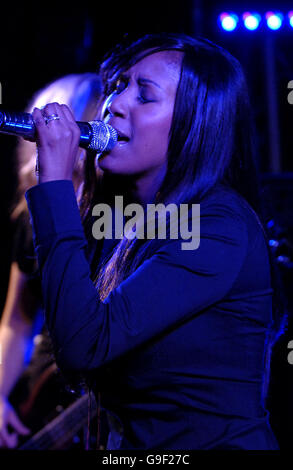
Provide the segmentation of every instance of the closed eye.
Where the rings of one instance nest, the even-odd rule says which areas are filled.
[[[154,100],[149,100],[144,97],[141,95],[139,96],[137,97],[139,98],[137,98],[139,102],[141,102],[143,104],[149,103],[153,101]]]
[[[139,85],[139,89],[140,93],[139,94],[138,99],[142,104],[151,103],[149,102],[154,102],[155,100],[149,98],[151,97],[147,97],[148,91],[146,86],[144,85]]]

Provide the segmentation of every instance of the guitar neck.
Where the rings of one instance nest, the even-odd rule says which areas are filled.
[[[93,392],[91,393],[90,398],[91,405],[90,410],[88,405],[89,399],[88,395],[84,395],[67,408],[58,416],[49,423],[31,438],[18,448],[21,450],[34,450],[59,449],[63,447],[81,428],[87,424],[89,411],[90,411],[90,420],[94,417],[97,411],[97,406]]]

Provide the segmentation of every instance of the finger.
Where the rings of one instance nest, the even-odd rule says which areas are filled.
[[[71,144],[75,146],[78,146],[80,138],[80,129],[76,123],[76,122],[75,118],[69,107],[63,104],[61,104],[59,110],[57,111],[61,114],[60,115],[63,125],[68,126],[71,132]]]
[[[44,106],[41,111],[42,111],[42,114],[46,117],[48,117],[53,114],[57,114],[57,109],[58,103],[54,102],[50,103],[49,103]]]
[[[46,114],[44,116],[49,116],[54,115],[59,117],[59,119],[50,120],[47,124],[50,128],[54,128],[54,130],[59,131],[59,130],[63,132],[63,129],[68,129],[72,132],[74,132],[73,138],[77,139],[77,134],[80,134],[78,126],[76,124],[74,117],[66,105],[61,105],[57,103],[51,103],[46,106],[44,110]],[[51,123],[55,123],[55,125],[50,126]]]
[[[70,108],[67,105],[63,104],[61,106],[60,104],[62,114],[69,120],[67,121],[73,122],[71,123],[76,123],[76,120],[74,115]]]
[[[43,147],[46,143],[46,138],[48,130],[47,127],[44,117],[40,109],[36,108],[35,107],[32,114],[37,133],[37,143],[39,143]]]
[[[9,415],[9,422],[17,432],[23,435],[27,435],[28,434],[31,432],[30,429],[25,426],[20,420],[14,410],[11,409]]]
[[[36,111],[34,110],[33,116],[36,116],[36,126],[38,133],[38,142],[43,148],[50,147],[54,143],[56,139],[60,140],[62,133],[63,128],[60,124],[60,119],[47,121],[48,117],[53,114],[58,115],[57,108],[58,110],[58,103],[48,103],[41,111],[36,108]]]
[[[50,103],[43,107],[42,113],[43,115],[47,126],[51,124],[52,123],[53,125],[60,124],[60,119],[53,119],[48,122],[47,121],[48,118],[53,115],[60,118],[60,106],[59,104],[54,102],[55,103]]]

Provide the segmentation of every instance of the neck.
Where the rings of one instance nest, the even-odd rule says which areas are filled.
[[[156,195],[162,183],[165,176],[166,170],[165,166],[159,169],[156,173],[152,172],[141,175],[133,180],[130,189],[131,194],[134,201],[139,203],[144,206],[149,203],[155,203]]]
[[[117,194],[123,195],[124,199],[124,203],[138,203],[145,207],[149,203],[155,203],[156,195],[162,183],[166,173],[166,167],[160,167],[155,173],[154,171],[137,175],[117,175],[105,172],[101,181],[102,185],[100,191],[106,195],[106,201],[109,196],[110,205],[113,202],[113,194],[119,195]]]

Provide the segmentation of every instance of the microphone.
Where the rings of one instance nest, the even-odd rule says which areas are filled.
[[[98,121],[82,122],[76,122],[81,132],[79,146],[83,148],[90,149],[100,153],[111,150],[116,144],[118,137],[117,131],[111,126],[102,121],[96,120]],[[36,128],[31,114],[23,112],[12,112],[4,110],[0,108],[0,133],[8,134],[22,137],[32,141],[36,141]]]

